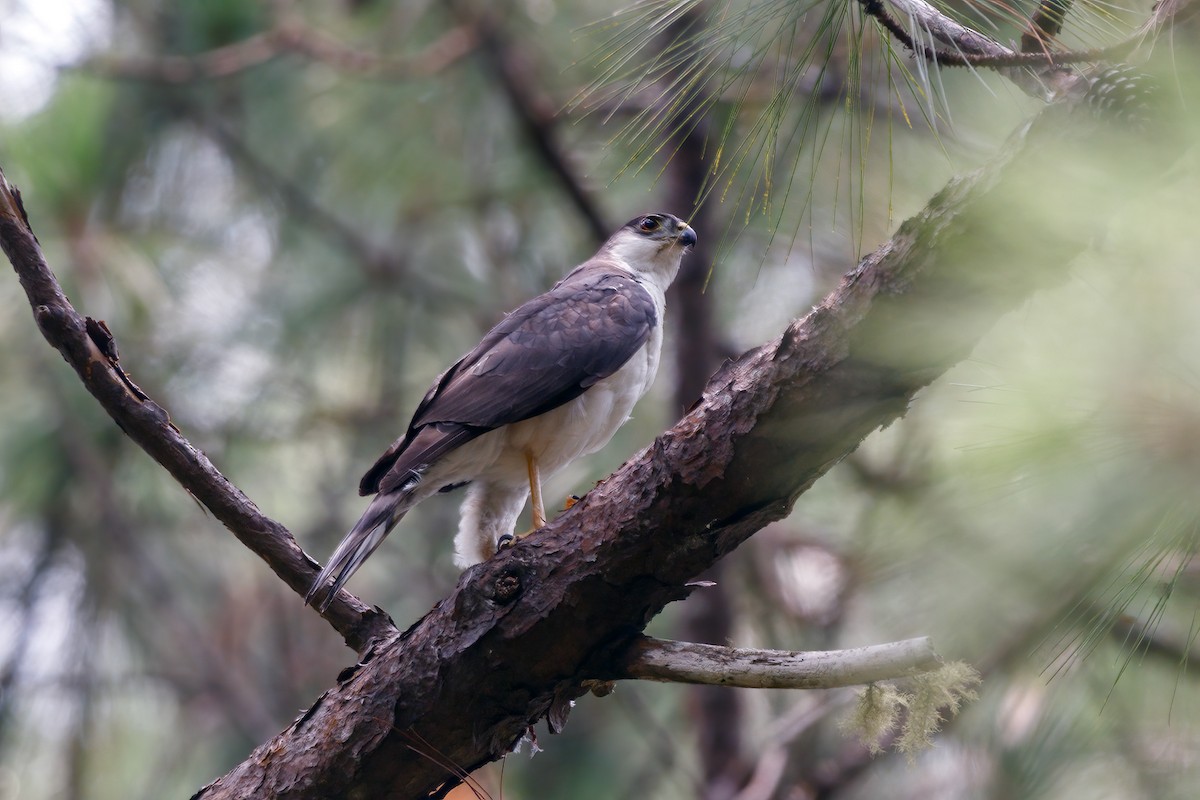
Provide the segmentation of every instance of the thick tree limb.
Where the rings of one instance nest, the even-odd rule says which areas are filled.
[[[873,430],[900,417],[917,391],[965,356],[996,320],[1038,288],[1061,280],[1071,259],[1127,196],[1158,173],[1142,162],[1074,158],[1107,135],[1082,112],[1053,107],[995,164],[950,184],[888,242],[847,275],[838,290],[778,339],[747,353],[714,376],[697,408],[551,526],[463,574],[455,591],[408,631],[375,643],[300,719],[197,797],[439,797],[473,768],[503,755],[543,716],[558,731],[587,680],[618,674],[623,652],[666,603],[687,597],[689,581],[760,528],[786,515],[798,496]],[[21,278],[40,326],[116,421],[300,593],[306,589],[314,568],[281,526],[266,519],[173,429],[163,410],[143,395],[120,370],[102,330],[78,316],[54,282],[24,219],[17,195],[4,183],[0,192],[0,237]],[[330,617],[341,632],[359,642],[389,634],[387,619],[343,598]],[[1179,152],[1179,142],[1159,135],[1152,155],[1168,159]]]
[[[799,652],[729,647],[647,638],[635,639],[619,664],[618,673],[610,677],[749,688],[826,689],[870,683],[935,669],[943,664],[928,637],[844,650]]]
[[[1062,280],[1069,263],[1128,194],[1159,173],[1150,168],[1078,157],[1105,135],[1083,112],[1053,107],[995,164],[950,184],[888,242],[847,275],[839,289],[777,340],[745,354],[713,377],[698,408],[546,529],[463,574],[455,591],[405,633],[374,648],[300,719],[197,797],[441,797],[469,771],[510,751],[532,723],[544,717],[558,731],[587,680],[619,674],[620,657],[645,624],[667,604],[689,594],[687,582],[766,524],[787,515],[798,496],[873,430],[900,417],[916,392],[964,356],[997,319],[1037,289]],[[1179,142],[1161,136],[1155,155],[1169,159],[1179,152]]]
[[[115,344],[105,325],[81,316],[68,300],[47,264],[26,217],[18,193],[0,171],[0,243],[17,273],[43,335],[73,367],[88,390],[123,431],[163,467],[246,546],[265,560],[274,572],[302,596],[316,574],[316,563],[304,553],[285,527],[262,514],[251,500],[230,483],[201,451],[193,446],[171,422],[167,412],[134,384],[118,363]],[[394,636],[395,626],[383,611],[368,606],[344,592],[324,616],[352,647],[361,652],[371,640]]]

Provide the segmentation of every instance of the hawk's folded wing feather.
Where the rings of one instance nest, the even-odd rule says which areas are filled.
[[[633,277],[599,263],[580,267],[547,292],[518,307],[490,331],[479,344],[438,379],[418,407],[404,437],[396,441],[361,480],[361,495],[394,490],[442,455],[495,428],[537,416],[578,397],[589,387],[616,372],[644,345],[658,320],[652,297]]]

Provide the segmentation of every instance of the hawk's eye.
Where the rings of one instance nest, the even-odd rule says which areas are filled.
[[[658,220],[652,217],[646,217],[641,219],[638,226],[641,231],[647,233],[657,230],[660,226]]]

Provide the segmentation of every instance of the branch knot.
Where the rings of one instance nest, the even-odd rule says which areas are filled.
[[[496,603],[506,605],[515,601],[521,592],[522,584],[519,572],[514,569],[506,569],[496,578],[493,587],[493,598]]]

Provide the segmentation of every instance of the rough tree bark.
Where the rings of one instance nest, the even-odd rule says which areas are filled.
[[[688,596],[690,581],[764,525],[787,514],[799,495],[873,430],[901,416],[916,392],[965,355],[994,321],[1038,288],[1061,279],[1072,256],[1086,246],[1089,236],[1146,175],[1099,171],[1069,156],[1099,130],[1080,109],[1052,108],[998,162],[950,184],[890,240],[847,275],[835,293],[777,338],[728,364],[711,380],[698,407],[547,529],[463,574],[455,591],[406,632],[394,635],[376,614],[342,597],[343,608],[372,623],[373,645],[301,718],[196,797],[438,797],[475,767],[504,755],[542,717],[557,731],[589,680],[625,678],[622,664],[646,623],[668,603]],[[39,252],[19,208],[6,196],[0,219],[4,248],[19,270],[39,325],[95,391],[138,395],[113,372],[102,334],[65,313],[65,299],[19,267]],[[202,498],[253,547],[263,524],[249,502],[225,486]],[[1088,208],[1086,220],[1040,219],[1034,204],[1024,219],[1011,216],[1018,199],[1047,190],[1047,174],[1062,206]],[[143,443],[187,472],[212,466],[168,439]],[[284,550],[287,583],[304,589],[312,570],[302,553]],[[157,405],[142,403],[152,429],[169,433],[169,422]],[[251,534],[226,521],[241,514]],[[367,635],[343,621],[338,630]],[[1069,132],[1070,148],[1056,144]]]
[[[1092,147],[1112,143],[1114,121],[1096,122],[1087,103],[1063,103],[1044,112],[995,163],[948,185],[889,241],[861,262],[825,301],[775,339],[727,364],[710,381],[698,407],[546,529],[463,574],[454,592],[409,629],[399,634],[383,614],[342,593],[326,617],[364,655],[302,717],[196,796],[200,798],[441,797],[472,769],[506,754],[543,717],[553,731],[562,728],[573,700],[583,695],[592,681],[626,678],[632,651],[645,645],[640,631],[667,603],[685,598],[697,587],[689,582],[763,526],[786,515],[802,492],[871,432],[899,418],[919,390],[963,357],[998,318],[1038,289],[1063,279],[1070,261],[1130,194],[1158,175],[1142,161],[1135,170],[1110,157],[1108,170],[1097,169]],[[316,570],[279,524],[267,519],[170,425],[168,417],[121,372],[106,328],[77,314],[53,281],[15,193],[0,181],[0,239],[26,290],[38,325],[121,426],[301,594]],[[1154,135],[1156,156],[1163,165],[1180,153],[1182,141]],[[1051,219],[1041,214],[1048,206],[1065,211]],[[1140,139],[1116,142],[1131,149]]]
[[[402,635],[377,645],[296,723],[198,796],[208,798],[260,796],[439,797],[465,773],[510,751],[532,724],[543,718],[557,731],[588,680],[624,678],[620,665],[646,623],[668,603],[688,596],[692,579],[763,526],[786,515],[799,495],[873,430],[901,416],[916,392],[963,357],[996,319],[1037,289],[1062,279],[1070,260],[1146,175],[1096,171],[1092,162],[1073,159],[1090,133],[1085,113],[1054,107],[999,162],[949,185],[887,243],[847,275],[839,289],[777,339],[728,364],[710,381],[699,407],[547,529],[464,574],[453,594]],[[1086,216],[1039,219],[1040,202],[1014,220],[1021,198],[1053,190],[1061,207],[1087,209]]]

